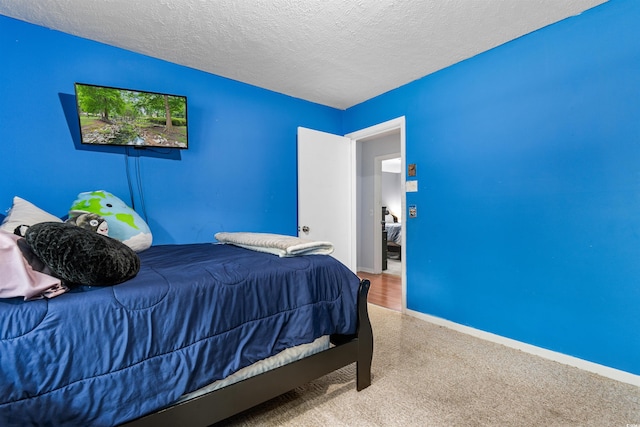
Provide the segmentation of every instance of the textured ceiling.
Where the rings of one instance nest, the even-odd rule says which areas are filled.
[[[603,0],[213,0],[0,0],[0,14],[208,72],[328,106],[344,109],[521,36],[605,2]]]

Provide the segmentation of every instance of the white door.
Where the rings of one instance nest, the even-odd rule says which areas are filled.
[[[355,217],[355,144],[350,138],[299,127],[297,147],[298,151],[298,234],[302,238],[332,242],[335,249],[332,255],[353,271],[356,272]]]

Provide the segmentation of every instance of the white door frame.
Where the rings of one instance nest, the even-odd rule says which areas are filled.
[[[401,245],[402,271],[401,277],[402,283],[402,311],[405,312],[407,307],[406,300],[406,219],[409,217],[406,214],[406,193],[404,190],[406,183],[406,166],[405,162],[406,132],[406,121],[404,116],[384,122],[361,130],[350,133],[344,136],[355,142],[353,149],[354,155],[356,151],[355,144],[382,137],[383,136],[400,131],[401,182],[401,187],[403,190],[401,196],[402,217],[403,219],[401,227]],[[353,165],[353,173],[352,186],[355,187],[355,183],[357,179],[357,157],[355,154],[352,159]],[[354,232],[352,238],[352,248],[357,248],[357,232]],[[375,232],[373,236],[377,236],[378,246],[381,246],[381,232]],[[352,224],[356,224],[356,208],[352,210],[353,217]],[[374,214],[379,217],[381,213],[374,210]],[[380,219],[376,225],[380,231]],[[355,204],[356,193],[354,190],[353,195]]]

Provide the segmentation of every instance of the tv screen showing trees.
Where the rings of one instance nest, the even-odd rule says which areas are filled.
[[[188,149],[187,100],[184,96],[75,83],[75,90],[82,144],[131,146],[139,148],[153,147]]]

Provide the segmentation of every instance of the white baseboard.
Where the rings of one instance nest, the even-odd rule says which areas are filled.
[[[415,311],[406,309],[405,313],[412,316],[432,323],[441,326],[485,340],[496,343],[550,360],[574,367],[605,377],[621,382],[640,387],[640,376],[624,371],[602,365],[529,344],[463,325],[447,320]]]

